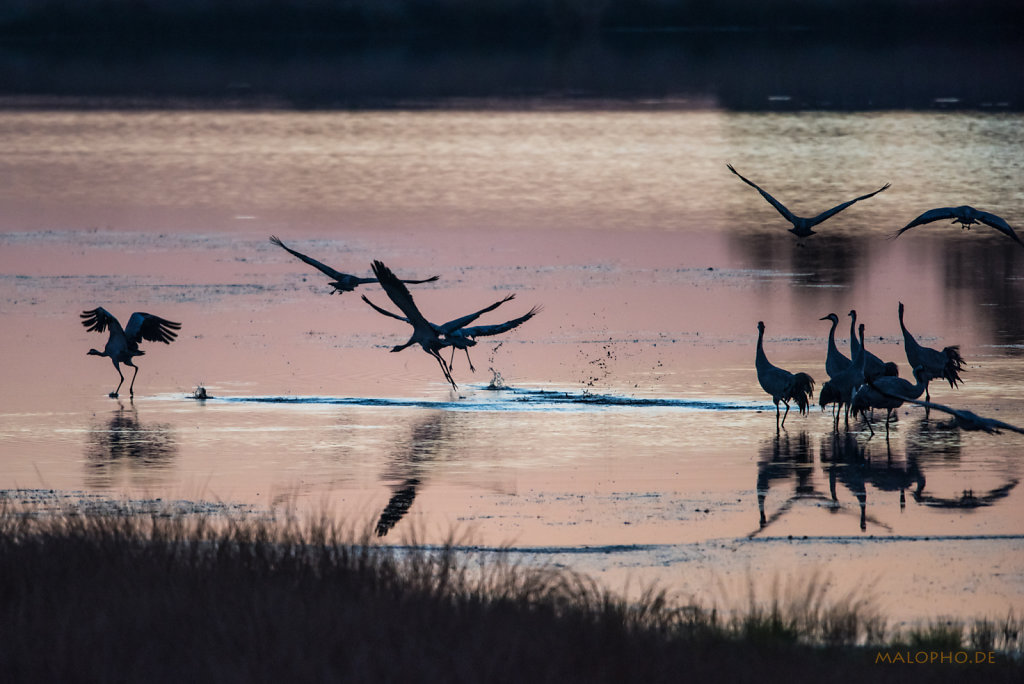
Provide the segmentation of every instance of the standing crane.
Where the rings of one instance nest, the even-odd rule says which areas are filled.
[[[133,358],[146,354],[137,346],[143,340],[170,344],[177,336],[177,332],[181,327],[180,323],[170,321],[154,315],[142,312],[136,312],[131,315],[127,327],[123,328],[117,319],[101,307],[81,313],[82,324],[89,330],[103,333],[109,329],[108,340],[102,352],[91,348],[86,354],[110,358],[120,377],[118,387],[108,395],[112,398],[116,398],[125,379],[119,367],[122,363],[135,369],[130,386],[130,396],[133,396],[133,387],[139,368],[133,363]]]
[[[818,320],[829,320],[832,324],[829,334],[827,351],[825,364],[827,375],[831,378],[848,368],[852,360],[846,357],[838,348],[835,341],[835,335],[839,320],[838,314],[830,313],[826,316]]]
[[[864,373],[865,379],[872,379],[883,376],[898,376],[898,366],[893,362],[886,362],[876,355],[869,351],[865,350],[864,369]],[[863,345],[863,340],[858,342],[855,331],[857,316],[856,310],[851,310],[848,315],[851,317],[850,338],[850,347],[852,355],[856,355],[858,351]]]
[[[964,369],[964,361],[960,354],[958,345],[949,346],[939,350],[920,345],[907,329],[904,323],[904,305],[901,301],[898,306],[899,323],[903,334],[906,356],[912,368],[922,368],[922,377],[927,381],[938,378],[946,379],[952,388],[956,388],[962,380],[960,374]],[[925,400],[930,402],[930,394],[926,387],[925,394]]]
[[[777,367],[770,363],[765,354],[763,347],[763,341],[765,326],[760,320],[757,325],[759,333],[757,344],[755,363],[758,381],[763,390],[771,396],[776,408],[777,432],[783,425],[790,408],[789,402],[793,400],[797,403],[800,413],[806,413],[814,392],[814,379],[806,373],[800,372],[794,374],[784,369]],[[780,413],[779,404],[780,400],[785,404],[786,410],[780,424],[779,419]]]
[[[780,202],[760,187],[737,172],[731,164],[726,164],[730,171],[736,175],[744,182],[757,190],[762,196],[767,201],[788,221],[794,226],[788,231],[799,237],[807,237],[815,233],[812,228],[857,202],[871,197],[887,189],[891,185],[887,183],[877,190],[838,205],[810,218],[796,216]]]
[[[837,411],[834,417],[834,430],[838,430],[839,410],[845,409],[844,414],[845,428],[849,430],[849,416],[853,395],[856,389],[864,383],[864,371],[867,352],[863,344],[864,325],[860,323],[860,344],[848,367],[838,373],[823,384],[819,396],[819,402],[822,408],[831,403],[837,403]]]

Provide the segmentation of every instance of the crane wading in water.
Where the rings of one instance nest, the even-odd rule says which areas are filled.
[[[792,399],[797,402],[800,413],[805,414],[812,398],[814,389],[814,379],[806,373],[800,372],[795,374],[771,364],[768,360],[763,350],[764,323],[759,321],[757,325],[759,333],[757,344],[755,364],[759,383],[763,390],[772,397],[776,408],[777,430],[784,425],[785,420],[790,408],[789,403]],[[780,400],[786,407],[786,411],[779,423],[779,405]]]
[[[297,258],[319,270],[334,280],[329,284],[334,288],[330,294],[341,294],[352,291],[360,285],[380,282],[376,278],[360,277],[340,272],[308,256],[289,248],[277,236],[270,236],[270,242],[284,249]],[[429,278],[418,280],[402,280],[401,282],[411,284],[419,284],[437,281],[440,277],[436,275]]]
[[[922,378],[927,382],[933,379],[941,378],[947,380],[952,388],[956,388],[961,381],[960,372],[964,370],[964,361],[959,352],[959,346],[955,345],[938,350],[920,345],[907,329],[904,323],[904,305],[901,301],[898,306],[898,314],[900,326],[904,337],[904,344],[906,355],[912,368],[922,368]],[[926,387],[925,394],[926,401],[930,401],[930,393]]]
[[[781,203],[757,185],[737,172],[731,164],[726,164],[730,171],[736,175],[744,182],[754,188],[788,221],[794,226],[788,231],[799,237],[807,237],[815,233],[812,228],[857,202],[871,197],[889,188],[891,184],[887,183],[877,190],[838,205],[813,217],[800,217],[795,215]]]
[[[81,313],[82,324],[90,331],[103,332],[109,329],[108,340],[102,352],[91,348],[86,354],[110,358],[120,377],[120,381],[116,389],[108,395],[113,398],[117,397],[124,380],[120,367],[122,363],[135,369],[130,386],[130,396],[134,397],[133,386],[139,369],[133,362],[133,358],[146,354],[137,347],[144,340],[169,344],[177,337],[177,332],[181,327],[180,323],[170,321],[157,316],[142,312],[136,312],[131,315],[127,327],[123,328],[117,319],[103,308],[98,308]]]

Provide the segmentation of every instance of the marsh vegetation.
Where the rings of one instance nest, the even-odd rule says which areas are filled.
[[[506,562],[501,553],[478,555],[454,543],[441,547],[390,547],[371,544],[369,530],[361,534],[325,516],[305,521],[261,517],[80,512],[70,509],[55,513],[8,501],[0,512],[0,624],[4,625],[0,664],[8,681],[512,681],[790,681],[828,674],[831,681],[965,681],[1020,681],[1023,621],[1015,618],[970,624],[940,622],[904,631],[893,631],[870,601],[830,595],[826,579],[812,575],[786,589],[774,588],[762,600],[753,589],[740,611],[692,605],[652,588],[630,601],[575,573],[563,569],[526,567]],[[876,663],[879,654],[908,652],[995,652],[984,665]]]

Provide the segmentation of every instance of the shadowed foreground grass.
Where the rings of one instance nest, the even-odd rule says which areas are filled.
[[[714,610],[675,604],[654,589],[630,602],[569,571],[511,565],[498,554],[479,556],[449,548],[412,550],[378,546],[326,519],[307,522],[86,513],[51,514],[7,503],[0,506],[0,669],[4,681],[245,682],[275,681],[564,682],[802,681],[823,674],[833,681],[1021,681],[1021,620],[961,625],[942,623],[887,638],[884,622],[861,601],[828,602],[824,583],[811,576],[804,592],[760,604],[751,598],[747,611],[727,619]],[[929,652],[966,653],[972,663],[928,665],[904,662]],[[976,650],[996,651],[985,664],[974,664]],[[878,663],[878,653],[887,653],[893,662]]]

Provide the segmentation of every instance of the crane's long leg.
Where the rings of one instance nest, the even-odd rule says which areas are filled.
[[[430,351],[431,355],[434,356],[439,363],[446,378],[452,386],[455,391],[458,389],[456,384],[451,376],[446,364],[444,361],[442,356],[436,351]]]
[[[475,368],[472,363],[471,360],[468,349],[468,347],[463,351],[465,351],[471,372],[475,372]]]
[[[782,418],[782,426],[784,429],[784,426],[785,420],[788,415],[789,409],[790,409],[788,401],[784,401],[783,403],[785,404],[786,409],[785,413]]]
[[[133,388],[135,379],[137,376],[138,371],[138,367],[133,364],[132,365],[132,366],[135,370],[132,380],[130,384],[130,396],[133,397],[134,395]]]
[[[116,362],[114,363],[115,369],[120,375],[120,381],[117,387],[114,391],[109,394],[110,398],[114,398],[118,397],[119,391],[123,383],[124,377],[120,370],[119,366]]]
[[[779,408],[778,401],[775,401],[776,411],[777,431],[777,433],[780,427],[779,422],[780,412]]]

